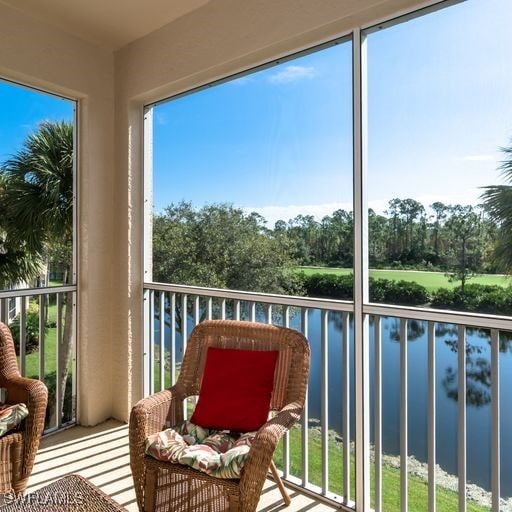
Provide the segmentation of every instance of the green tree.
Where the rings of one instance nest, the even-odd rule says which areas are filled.
[[[512,139],[510,145],[502,149],[505,155],[505,159],[502,163],[500,167],[505,184],[495,185],[485,187],[485,191],[481,196],[484,202],[485,208],[492,220],[497,224],[499,235],[496,241],[494,253],[494,258],[498,266],[507,273],[512,273]]]
[[[404,263],[416,263],[422,260],[425,242],[426,227],[425,210],[422,204],[415,200],[410,198],[402,199],[394,198],[389,201],[386,213],[390,217],[389,228],[388,250],[391,260],[398,260]]]
[[[280,234],[276,237],[272,230],[266,229],[263,217],[256,213],[247,214],[242,210],[227,204],[214,204],[195,209],[190,203],[182,202],[166,208],[163,214],[155,215],[153,222],[153,276],[155,281],[262,292],[294,294],[300,292],[300,281],[291,268],[295,263],[290,257],[290,248],[288,239]]]
[[[320,235],[320,225],[312,215],[304,215],[300,214],[288,221],[288,235],[293,244],[293,256],[302,264],[308,264],[319,263],[319,256],[322,250],[322,246],[318,244]]]
[[[12,228],[15,224],[14,219],[10,219],[6,212],[6,208],[4,202],[4,198],[7,191],[7,182],[3,174],[0,171],[0,211],[2,211],[0,218],[0,289],[5,289],[20,282],[30,281],[41,271],[41,261],[37,256],[27,251],[25,242],[17,240],[15,236],[11,236]]]
[[[431,251],[433,249],[433,257],[428,259],[433,259],[435,264],[439,264],[440,260],[440,256],[442,244],[442,238],[440,235],[443,222],[446,218],[447,214],[447,207],[444,203],[437,201],[430,205],[430,207],[435,214],[430,219],[434,221],[430,224],[432,243]]]
[[[368,225],[369,235],[368,239],[369,261],[371,266],[380,266],[384,263],[387,263],[387,251],[386,249],[388,240],[389,232],[388,220],[385,216],[377,214],[372,208],[369,208],[368,213]]]
[[[12,247],[19,246],[21,255],[20,273],[9,272],[6,264],[3,270],[3,279],[7,278],[11,284],[36,277],[42,264],[52,258],[52,254],[67,255],[64,259],[66,277],[65,282],[69,283],[73,272],[71,255],[73,235],[73,127],[69,122],[42,122],[37,131],[27,137],[19,151],[2,165],[0,169],[1,180],[0,203],[3,211],[2,230],[5,234],[4,243],[7,248],[6,254],[13,257]],[[72,293],[65,295],[64,306],[64,327],[62,337],[59,341],[59,369],[58,382],[61,392],[61,402],[58,410],[62,413],[64,396],[72,347]]]
[[[449,256],[449,264],[452,270],[447,273],[450,281],[461,281],[461,292],[464,293],[464,288],[466,283],[474,274],[476,270],[480,268],[481,261],[480,230],[481,226],[480,217],[477,210],[471,206],[466,206],[456,205],[449,208],[450,216],[444,226],[448,242]]]

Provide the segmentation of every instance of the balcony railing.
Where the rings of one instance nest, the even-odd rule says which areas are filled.
[[[57,286],[55,287],[0,291],[0,320],[10,326],[15,341],[20,372],[23,376],[40,379],[47,385],[49,397],[45,427],[46,433],[59,429],[76,421],[76,337],[74,332],[76,301],[76,286]],[[62,364],[65,359],[63,352],[67,347],[66,332],[70,332],[71,354],[68,367],[66,385],[61,389],[59,377],[63,372]],[[66,331],[66,321],[72,322]],[[72,309],[66,315],[67,308]],[[56,412],[62,407],[61,413]]]
[[[366,320],[369,360],[366,378],[370,384],[367,411],[371,428],[368,445],[362,452],[371,462],[371,507],[377,511],[398,510],[416,510],[421,500],[421,510],[437,511],[452,510],[512,510],[512,462],[502,454],[512,453],[512,443],[500,433],[511,428],[512,376],[512,321],[507,318],[380,305],[366,305],[362,311]],[[272,323],[299,329],[309,338],[312,352],[312,363],[307,402],[300,426],[291,430],[276,452],[276,461],[287,481],[349,508],[355,508],[355,465],[363,462],[355,459],[355,400],[358,375],[355,367],[354,304],[347,302],[151,283],[145,285],[145,393],[149,394],[175,383],[188,336],[193,326],[205,319],[237,319]],[[399,497],[392,487],[399,488]]]

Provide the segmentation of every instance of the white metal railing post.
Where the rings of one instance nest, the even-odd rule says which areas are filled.
[[[323,309],[321,312],[321,367],[321,450],[322,495],[327,495],[329,488],[329,420],[328,410],[329,401],[328,368],[329,364],[328,355],[329,348],[328,329],[329,312]]]
[[[500,381],[499,360],[500,334],[498,330],[493,329],[491,332],[491,379],[492,411],[492,436],[491,459],[491,476],[492,498],[492,512],[500,512],[500,442]]]
[[[366,163],[367,125],[366,115],[367,107],[366,50],[366,36],[358,27],[353,32],[353,120],[354,220],[354,325],[355,347],[355,387],[356,423],[356,512],[370,511],[370,449],[369,444],[370,418],[368,318],[364,311],[364,305],[369,301],[368,284],[368,240],[366,178],[367,167]]]
[[[39,297],[39,379],[44,381],[45,377],[45,339],[46,317],[46,295],[42,294]],[[74,369],[74,373],[76,373],[75,368]]]
[[[19,350],[20,372],[22,376],[26,376],[26,321],[27,323],[26,313],[27,297],[23,297],[20,304],[19,329]],[[59,386],[59,376],[57,376],[57,386]]]
[[[200,296],[195,296],[193,302],[193,310],[194,326],[197,326],[200,322]]]
[[[401,512],[408,512],[408,346],[408,321],[402,318],[400,321],[400,335],[399,339],[400,347],[400,508]]]
[[[343,491],[344,503],[348,505],[351,499],[350,484],[351,460],[350,425],[351,394],[350,391],[350,314],[344,311],[342,319],[342,361],[343,366],[342,373],[342,396],[343,418],[342,422],[343,444]]]
[[[76,291],[72,295],[72,305],[73,309],[72,322],[73,322],[72,335],[73,342],[72,343],[72,408],[72,419],[77,418],[77,401],[78,387],[77,364],[77,344],[78,336],[77,331],[78,327],[77,316],[77,301],[78,299]]]
[[[301,441],[302,461],[302,484],[305,488],[309,483],[309,412],[308,393],[306,393],[306,397],[302,417],[302,437]],[[305,337],[308,338],[309,332],[308,315],[310,311],[306,308],[301,308],[301,330]]]
[[[375,512],[383,512],[382,503],[382,410],[382,329],[380,316],[374,316],[374,441],[375,463]]]
[[[458,327],[458,484],[459,512],[466,512],[467,505],[466,504],[466,446],[466,327],[460,324]]]
[[[283,437],[283,474],[284,478],[288,478],[290,474],[290,434],[287,429]],[[290,306],[283,306],[284,326],[288,328],[290,327]]]
[[[151,290],[145,289],[143,298],[144,304],[144,329],[143,352],[143,368],[144,372],[143,385],[143,396],[148,396],[150,393],[150,349],[151,335],[150,330],[152,322],[150,315],[150,310]]]
[[[212,320],[213,316],[213,301],[211,297],[208,297],[206,309],[206,316],[207,320]]]
[[[182,294],[182,299],[181,303],[182,315],[181,333],[182,349],[182,358],[185,355],[188,338],[188,298],[187,294]],[[188,399],[183,401],[183,418],[188,420]]]
[[[170,340],[170,383],[172,387],[176,382],[176,294],[172,292],[170,302],[170,314],[169,316],[171,337]]]
[[[159,353],[160,366],[159,369],[160,390],[165,389],[165,330],[166,332],[165,323],[165,299],[166,295],[165,292],[159,292],[159,306],[160,328]]]
[[[428,322],[428,395],[429,399],[428,412],[428,492],[429,494],[428,507],[429,512],[436,512],[436,365],[435,342],[435,328],[436,324],[433,322]]]
[[[62,319],[62,311],[63,307],[62,298],[63,294],[59,293],[57,295],[57,308],[56,343],[55,342],[56,356],[56,379],[55,386],[56,384],[55,401],[55,428],[60,428],[62,421],[62,416],[59,407],[61,400],[60,376],[62,371],[61,364],[62,336],[63,332]]]
[[[154,358],[155,350],[155,296],[156,292],[150,292],[149,305],[149,316],[150,320],[149,339],[149,350],[148,354],[149,368],[149,393],[154,395],[155,389],[155,356]]]

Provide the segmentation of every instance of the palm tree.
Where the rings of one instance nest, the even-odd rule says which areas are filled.
[[[501,149],[505,154],[506,158],[502,163],[500,167],[503,177],[508,184],[494,185],[485,187],[485,191],[481,196],[484,202],[484,205],[492,220],[499,226],[500,234],[495,249],[494,255],[496,262],[505,272],[512,273],[512,139],[510,145]]]
[[[24,245],[12,239],[9,233],[9,220],[5,214],[6,210],[3,200],[6,189],[6,180],[0,172],[0,211],[4,212],[0,217],[0,289],[4,289],[21,281],[28,281],[35,277],[40,271],[40,260],[24,250]]]
[[[73,205],[73,127],[69,122],[44,122],[40,124],[37,131],[27,137],[20,150],[0,167],[0,205],[2,209],[2,230],[6,235],[3,240],[6,248],[2,257],[2,247],[0,243],[0,278],[13,284],[37,276],[44,261],[56,254],[65,254],[65,282],[69,283],[72,275]],[[62,413],[64,396],[72,345],[72,327],[73,317],[72,294],[68,293],[65,298],[64,328],[62,338],[59,342],[58,381],[61,400],[57,410]],[[12,248],[18,248],[19,273],[12,266],[12,261],[16,256],[16,251]]]

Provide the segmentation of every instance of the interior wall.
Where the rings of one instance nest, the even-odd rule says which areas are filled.
[[[116,214],[117,232],[114,277],[116,284],[127,291],[126,296],[120,288],[114,316],[114,374],[117,382],[128,382],[128,395],[117,393],[113,403],[114,416],[120,419],[127,419],[132,404],[142,396],[143,315],[142,234],[143,209],[142,170],[143,157],[142,128],[143,105],[212,81],[345,34],[355,26],[371,24],[393,14],[435,3],[431,1],[403,0],[298,0],[259,0],[255,2],[241,2],[237,0],[215,0],[123,48],[115,53],[116,135]]]
[[[79,99],[79,141],[78,174],[79,233],[78,262],[79,266],[78,299],[79,314],[78,319],[78,417],[81,424],[93,425],[111,416],[113,387],[111,367],[112,349],[112,329],[111,320],[112,300],[112,244],[114,227],[112,210],[114,153],[113,149],[114,89],[114,69],[112,53],[92,46],[72,36],[59,31],[0,3],[0,77]]]

